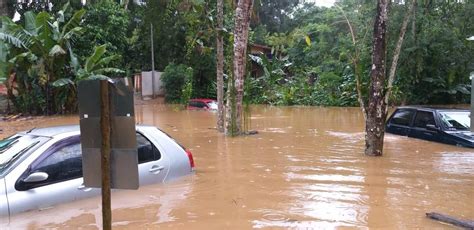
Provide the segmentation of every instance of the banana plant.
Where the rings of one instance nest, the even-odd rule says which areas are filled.
[[[25,107],[38,107],[34,110],[49,113],[57,113],[62,108],[61,101],[64,101],[57,95],[66,95],[64,92],[56,91],[50,88],[52,82],[56,81],[60,76],[67,76],[74,77],[70,73],[69,63],[77,65],[78,61],[72,50],[72,45],[75,39],[83,33],[83,28],[79,26],[86,10],[80,10],[74,13],[72,17],[66,22],[63,13],[70,8],[67,4],[54,16],[46,12],[41,12],[37,15],[31,11],[24,14],[25,19],[23,25],[17,24],[7,17],[1,17],[2,27],[0,31],[0,43],[3,43],[3,48],[7,47],[8,57],[1,59],[8,60],[8,67],[2,70],[11,69],[16,73],[16,82],[21,82],[17,89],[19,98],[31,98],[24,101],[29,101],[30,105]],[[34,88],[39,89],[40,95],[34,95],[28,90]],[[15,101],[17,96],[9,95]],[[34,98],[38,98],[38,102],[34,102]],[[5,62],[2,62],[3,66],[5,66]]]
[[[64,22],[64,10],[68,8],[67,4],[64,9],[58,12],[58,17],[53,17],[47,12],[42,12],[36,15],[32,12],[25,12],[25,23],[23,26],[15,23],[10,18],[2,17],[2,23],[6,25],[4,29],[0,33],[0,40],[13,46],[21,51],[18,55],[10,59],[10,63],[15,64],[19,57],[26,56],[35,56],[33,66],[42,71],[38,73],[38,77],[46,78],[43,82],[46,84],[55,79],[63,70],[64,64],[67,59],[77,62],[77,59],[72,51],[72,42],[74,38],[81,35],[83,31],[79,24],[86,10],[80,10],[75,13],[69,21]]]
[[[120,55],[113,55],[105,57],[104,56],[106,52],[106,44],[94,47],[94,51],[92,55],[87,58],[85,63],[82,67],[77,63],[71,63],[72,68],[74,73],[76,77],[74,79],[68,78],[62,78],[57,80],[53,82],[53,86],[57,87],[70,86],[75,87],[79,81],[84,80],[92,80],[96,79],[101,80],[108,80],[110,79],[107,75],[111,74],[116,75],[126,73],[122,70],[117,68],[108,67],[110,63],[116,60],[120,59]]]

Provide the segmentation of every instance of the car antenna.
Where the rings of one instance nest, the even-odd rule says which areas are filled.
[[[33,128],[26,132],[27,133],[29,133],[33,131],[36,127],[33,127]]]

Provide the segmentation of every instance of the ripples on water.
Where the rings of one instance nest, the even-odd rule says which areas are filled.
[[[136,118],[139,123],[156,125],[171,135],[193,152],[197,168],[195,175],[166,185],[156,185],[150,188],[144,187],[138,192],[128,191],[119,196],[130,200],[117,205],[113,212],[115,228],[205,229],[247,229],[251,228],[312,229],[329,229],[342,227],[383,229],[444,228],[449,227],[424,218],[425,212],[437,211],[461,218],[474,219],[474,151],[468,149],[386,134],[384,157],[364,157],[364,122],[358,108],[278,107],[253,106],[251,126],[260,133],[253,136],[227,138],[215,131],[215,113],[200,111],[180,111],[168,106],[137,106]],[[75,228],[79,226],[97,228],[100,224],[99,207],[96,200],[63,205],[43,213],[36,213],[13,219],[24,225],[47,228]],[[57,119],[51,121],[46,118],[42,125],[77,122],[75,118]],[[43,218],[47,215],[57,215],[50,220]],[[113,198],[111,203],[116,203],[119,198]]]

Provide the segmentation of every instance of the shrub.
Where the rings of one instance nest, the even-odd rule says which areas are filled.
[[[165,101],[168,103],[178,103],[182,102],[183,90],[187,93],[189,92],[189,89],[184,89],[185,84],[191,80],[186,79],[192,79],[193,73],[193,69],[182,64],[177,65],[172,63],[167,65],[162,76],[163,86],[165,90]]]

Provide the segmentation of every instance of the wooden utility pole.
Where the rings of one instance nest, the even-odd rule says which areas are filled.
[[[388,0],[377,0],[377,11],[374,25],[373,40],[373,47],[371,71],[370,76],[371,80],[369,90],[369,95],[367,108],[366,133],[365,141],[366,145],[365,154],[372,156],[381,156],[383,151],[383,145],[385,122],[386,117],[384,96],[386,60],[386,35],[388,16]]]
[[[101,152],[101,176],[102,208],[102,212],[103,230],[111,230],[111,185],[110,160],[111,144],[110,135],[111,137],[110,107],[109,84],[107,80],[100,80],[100,102],[101,100],[100,109],[100,124],[102,137]]]

